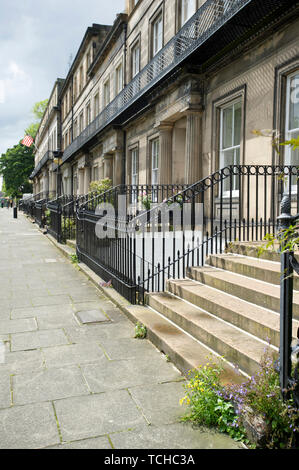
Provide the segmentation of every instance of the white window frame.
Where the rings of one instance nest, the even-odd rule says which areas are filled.
[[[132,70],[131,72],[132,80],[140,71],[140,60],[141,56],[140,41],[139,41],[132,47],[131,52],[131,58],[132,56],[131,63]]]
[[[160,12],[152,22],[152,57],[154,57],[163,47],[163,14],[161,10]]]
[[[180,11],[181,19],[180,24],[181,22],[181,27],[194,15],[197,9],[197,0],[180,0],[181,4],[180,5]],[[188,6],[188,12],[185,17],[186,10],[186,6]],[[191,13],[189,10],[190,7]],[[193,5],[193,9],[192,7]]]
[[[103,87],[103,104],[105,108],[110,102],[110,80],[109,78],[104,82]]]
[[[234,109],[237,104],[241,104],[241,111],[242,109],[242,99],[238,98],[220,107],[220,137],[219,156],[220,156],[219,160],[219,164],[220,170],[228,165],[225,164],[225,153],[230,151],[234,151],[234,165],[239,165],[241,161],[237,162],[237,150],[239,150],[239,160],[241,157],[241,145],[242,137],[240,136],[240,145],[233,145],[224,149],[223,146],[223,112],[227,109],[233,107],[232,136],[232,143],[234,143],[235,119],[235,114]],[[233,178],[232,197],[239,197],[239,189],[235,189],[237,180],[237,174]],[[224,190],[223,193],[223,197],[229,197],[231,193]],[[241,120],[240,127],[242,133],[242,112],[241,115]]]
[[[134,147],[136,148],[131,149],[130,154],[131,152],[131,185],[134,186],[138,186],[139,173],[138,172],[139,155],[139,151],[138,147]],[[132,190],[132,204],[136,204],[138,200],[138,188]]]
[[[123,88],[123,65],[121,61],[116,68],[115,73],[115,94],[116,96],[120,93]]]
[[[160,144],[159,139],[158,137],[152,140],[151,141],[151,184],[152,186],[160,184],[159,183],[159,166],[160,148]],[[152,193],[152,202],[158,202],[158,192],[153,190]]]
[[[100,111],[100,97],[99,92],[97,92],[94,97],[94,119],[96,118]]]

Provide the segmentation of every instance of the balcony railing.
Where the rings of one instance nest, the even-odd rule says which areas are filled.
[[[63,162],[67,160],[85,144],[104,128],[119,116],[125,110],[144,94],[206,41],[229,20],[248,4],[253,0],[207,0],[203,5],[189,20],[180,30],[166,45],[134,78],[114,99],[86,128],[64,151]]]
[[[48,161],[48,160],[52,159],[53,152],[49,150],[44,154],[44,155],[37,165],[34,170],[30,176],[30,179],[33,179],[40,171],[43,167]]]

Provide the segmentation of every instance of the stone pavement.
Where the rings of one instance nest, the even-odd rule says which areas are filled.
[[[193,428],[178,421],[185,411],[178,403],[184,395],[183,384],[184,379],[177,369],[148,341],[134,339],[134,326],[122,313],[91,284],[83,274],[64,257],[38,229],[21,214],[14,220],[12,210],[0,209],[0,449],[14,448],[107,449],[169,449],[238,448],[237,444],[226,436]],[[106,322],[87,324],[81,324],[76,313],[96,311],[105,316]],[[6,352],[1,356],[4,347]]]

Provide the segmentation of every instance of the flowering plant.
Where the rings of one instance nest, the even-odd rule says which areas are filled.
[[[299,410],[295,407],[292,399],[284,401],[281,395],[279,380],[279,375],[276,369],[274,360],[267,347],[261,362],[259,371],[246,382],[239,385],[222,385],[220,378],[223,369],[222,364],[208,364],[191,372],[191,377],[186,386],[186,396],[181,400],[181,404],[186,403],[191,411],[184,419],[193,421],[197,424],[216,427],[222,432],[228,433],[232,438],[248,443],[244,426],[245,420],[253,416],[258,416],[262,418],[266,425],[267,432],[265,436],[263,446],[267,448],[288,448],[294,446],[299,430]]]

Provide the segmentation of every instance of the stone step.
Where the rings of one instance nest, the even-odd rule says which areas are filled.
[[[280,309],[280,287],[276,285],[271,284],[258,280],[246,277],[241,275],[207,266],[203,268],[190,268],[188,271],[188,276],[192,279],[224,292],[262,307],[275,311],[279,313]],[[299,292],[295,290],[293,292],[293,315],[295,319],[299,319]],[[221,296],[222,294],[217,293]]]
[[[207,264],[213,267],[229,271],[245,276],[273,284],[280,285],[281,269],[280,262],[266,261],[262,259],[252,258],[245,256],[230,254],[225,254],[221,255],[210,255],[207,260]],[[299,276],[294,272],[294,289],[299,291]]]
[[[264,341],[268,341],[273,345],[278,347],[280,342],[280,322],[279,315],[274,312],[249,303],[239,298],[235,297],[204,284],[201,284],[192,280],[169,280],[167,286],[169,292],[194,305],[251,334]],[[293,337],[296,338],[297,332],[298,322],[294,320],[293,329]]]
[[[164,317],[160,315],[149,307],[130,306],[130,318],[135,323],[139,322],[146,326],[147,330],[147,337],[162,353],[166,354],[169,358],[182,373],[187,376],[189,371],[212,362],[218,362],[220,358],[203,344],[183,331]],[[238,373],[234,367],[226,361],[223,361],[224,369],[221,375],[221,382],[224,384],[243,383],[247,379],[242,373]]]
[[[233,253],[242,255],[276,262],[280,262],[280,255],[278,251],[279,246],[276,246],[274,250],[270,249],[265,250],[259,253],[260,247],[265,244],[262,242],[250,242],[246,243],[238,242],[229,243],[229,244],[226,250],[227,253]]]
[[[234,364],[238,364],[238,367],[247,374],[252,375],[256,373],[259,369],[259,365],[265,349],[265,343],[224,321],[204,311],[199,308],[184,301],[168,293],[162,293],[158,294],[150,294],[148,300],[149,306],[161,313],[183,329],[217,353],[224,357],[230,362]]]

